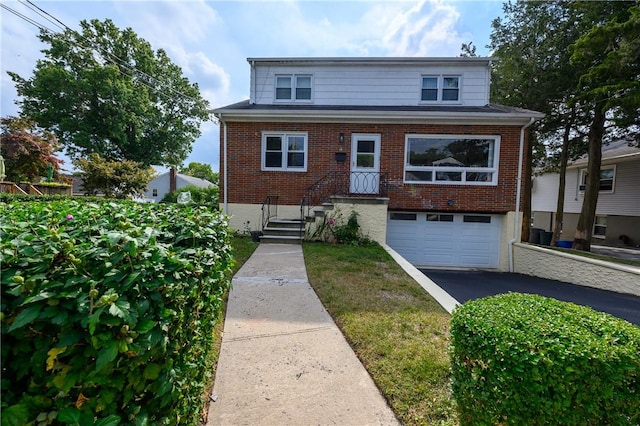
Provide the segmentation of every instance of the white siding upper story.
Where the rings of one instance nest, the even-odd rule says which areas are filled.
[[[345,105],[372,106],[415,106],[428,105],[483,106],[489,103],[490,64],[493,58],[312,58],[266,59],[248,58],[251,68],[250,104],[300,104],[340,106]],[[311,99],[285,101],[276,99],[276,80],[277,76],[298,76],[311,77]],[[439,92],[438,99],[434,101],[422,100],[423,78],[430,79],[429,83],[436,84]],[[442,91],[446,82],[458,82],[458,100],[443,100]]]
[[[613,169],[613,188],[609,191],[599,191],[596,214],[607,215],[640,216],[640,155],[623,161],[613,162],[604,160],[601,169]],[[532,211],[556,212],[557,197],[559,181],[559,173],[550,173],[534,177],[532,193]],[[585,193],[580,189],[586,164],[568,169],[566,175],[566,184],[564,209],[565,213],[580,213]]]

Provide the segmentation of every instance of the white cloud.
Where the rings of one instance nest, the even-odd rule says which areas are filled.
[[[434,0],[422,0],[406,11],[397,15],[391,22],[387,31],[382,39],[383,45],[392,56],[456,56],[463,41],[456,29],[456,25],[460,17],[459,13],[452,4],[446,4],[442,1]]]
[[[217,12],[203,0],[177,1],[165,1],[146,2],[118,1],[114,3],[114,7],[126,24],[135,30],[137,34],[149,41],[156,48],[166,48],[176,43],[193,43],[206,41],[209,28],[219,22],[220,18]]]

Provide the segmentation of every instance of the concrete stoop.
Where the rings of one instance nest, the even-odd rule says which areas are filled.
[[[269,220],[268,224],[263,230],[263,234],[260,238],[260,243],[292,244],[301,244],[304,238],[305,230],[305,223],[299,219],[292,219],[274,218]]]

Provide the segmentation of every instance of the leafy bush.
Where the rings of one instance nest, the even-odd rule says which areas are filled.
[[[331,216],[324,216],[322,222],[317,225],[313,233],[308,239],[313,240],[321,240],[327,242],[336,242],[342,244],[346,244],[358,246],[363,246],[376,245],[376,243],[367,237],[362,235],[361,228],[358,222],[358,213],[352,210],[345,224],[342,212],[337,209]]]
[[[452,391],[457,401],[461,424],[558,425],[637,425],[640,420],[640,328],[618,318],[581,306],[539,296],[511,293],[467,302],[454,311],[451,322]]]
[[[89,202],[58,200],[47,202],[7,202],[0,205],[1,260],[2,403],[2,424],[150,424],[197,424],[203,405],[204,385],[212,369],[210,351],[213,346],[213,328],[220,315],[223,295],[229,285],[227,274],[231,265],[226,218],[206,209],[117,201]]]

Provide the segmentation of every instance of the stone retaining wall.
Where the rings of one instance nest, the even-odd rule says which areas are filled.
[[[514,248],[514,272],[543,278],[556,280],[595,288],[640,296],[640,268],[613,263],[562,252],[524,243],[515,243]]]

